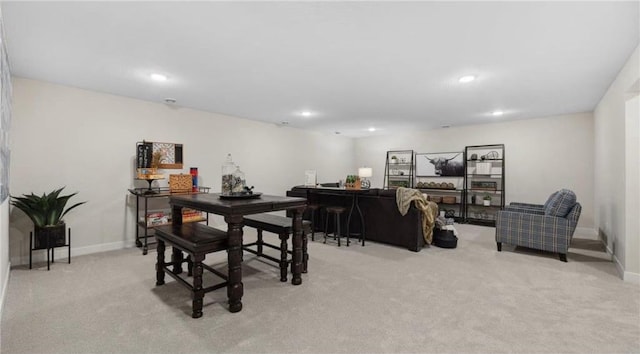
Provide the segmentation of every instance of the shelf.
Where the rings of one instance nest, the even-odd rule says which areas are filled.
[[[129,189],[128,191],[133,194],[140,197],[151,198],[172,196],[177,195],[187,195],[194,194],[209,193],[210,187],[198,187],[200,191],[194,192],[171,192],[168,187],[161,187],[159,188],[153,188],[150,190],[147,188],[137,188]]]
[[[459,193],[463,191],[463,189],[448,189],[430,188],[415,188],[417,189],[427,191],[447,192],[451,193],[452,192]]]
[[[472,177],[487,178],[502,178],[502,174],[467,174],[468,177]]]
[[[475,204],[467,203],[467,206],[470,208],[478,207],[479,208],[501,208],[501,206],[499,205],[494,205],[486,206],[482,204]]]
[[[146,225],[146,223],[142,221],[139,221],[138,224],[141,227],[147,227],[148,229],[152,229],[159,226],[171,225],[172,223],[171,222],[155,224],[156,225]],[[198,218],[194,218],[187,220],[183,220],[183,223],[200,222],[206,221],[208,219],[205,217],[200,217]]]

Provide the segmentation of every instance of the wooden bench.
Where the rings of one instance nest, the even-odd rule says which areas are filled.
[[[192,318],[198,318],[202,316],[203,298],[205,293],[227,286],[227,275],[220,272],[202,263],[208,253],[226,250],[228,249],[228,233],[196,222],[179,225],[170,225],[155,227],[155,234],[157,241],[156,286],[163,285],[165,273],[176,279],[178,283],[188,288],[192,296]],[[202,286],[203,269],[206,269],[226,281],[206,288]],[[193,286],[182,277],[178,275],[182,273],[182,265],[185,261],[188,266],[188,276],[193,275]],[[165,262],[165,243],[173,247],[172,258],[170,262]],[[184,260],[182,252],[188,253],[188,258]],[[169,270],[169,266],[173,266],[173,270]]]
[[[249,215],[244,218],[244,226],[252,227],[257,229],[257,241],[253,243],[243,244],[243,250],[277,263],[280,267],[281,276],[280,281],[287,282],[287,272],[288,264],[292,262],[288,257],[293,251],[288,250],[287,241],[293,229],[292,225],[293,221],[292,218],[263,213],[259,214]],[[303,220],[302,235],[303,267],[302,272],[307,273],[308,258],[307,245],[307,235],[311,230],[311,221]],[[264,231],[274,233],[279,235],[281,242],[280,246],[274,245],[264,242],[262,232]],[[281,251],[280,259],[271,256],[263,253],[264,246]],[[256,246],[255,250],[250,247]]]

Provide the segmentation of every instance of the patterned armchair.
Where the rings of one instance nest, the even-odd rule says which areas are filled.
[[[558,253],[561,261],[566,262],[566,254],[570,245],[581,211],[581,206],[576,200],[575,193],[566,188],[552,194],[544,205],[540,205],[524,203],[512,203],[503,210],[498,212],[496,226],[496,237],[497,248],[500,252],[504,243]]]

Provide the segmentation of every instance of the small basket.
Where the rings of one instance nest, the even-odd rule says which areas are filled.
[[[169,187],[171,193],[187,193],[192,191],[193,183],[192,176],[189,174],[171,174],[169,177]]]
[[[442,197],[440,196],[429,196],[428,199],[429,200],[435,203],[441,203],[442,201]]]

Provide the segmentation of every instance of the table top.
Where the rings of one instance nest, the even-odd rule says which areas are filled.
[[[317,187],[309,186],[299,186],[295,188],[304,188],[309,190],[313,192],[334,192],[342,194],[368,194],[375,190],[373,189],[362,188],[360,189],[340,187],[329,187],[315,186]]]
[[[225,216],[232,215],[246,215],[281,210],[297,208],[306,206],[307,202],[305,198],[279,196],[267,195],[262,194],[259,198],[245,199],[221,199],[218,192],[213,194],[198,194],[170,196],[169,203],[174,206],[185,207]]]

